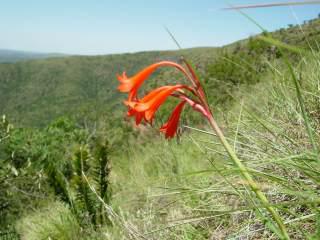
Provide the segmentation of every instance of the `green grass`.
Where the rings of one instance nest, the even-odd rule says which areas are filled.
[[[79,225],[76,219],[72,214],[70,210],[64,205],[58,202],[54,203],[50,203],[50,205],[36,212],[21,219],[17,224],[17,229],[22,239],[53,239],[70,240],[74,240],[79,239],[79,235],[81,234],[81,230]]]
[[[156,239],[162,238],[171,239],[207,239],[211,237],[233,239],[242,237],[252,239],[260,238],[267,239],[277,239],[276,235],[268,231],[262,220],[269,217],[260,211],[263,207],[252,193],[247,183],[240,178],[240,173],[236,166],[232,165],[227,155],[216,137],[209,134],[193,131],[184,136],[179,144],[174,141],[167,142],[162,139],[148,142],[133,142],[124,155],[115,161],[113,181],[117,190],[114,194],[113,203],[127,214],[127,220],[135,225],[139,232]],[[244,160],[251,173],[272,204],[280,214],[292,239],[317,239],[316,225],[320,200],[318,190],[320,165],[306,129],[291,74],[286,67],[274,65],[275,71],[265,78],[269,80],[261,82],[254,86],[241,88],[236,95],[237,103],[229,110],[219,115],[219,122],[239,157]],[[319,138],[319,85],[318,55],[309,55],[293,70],[301,76],[300,83],[301,96],[307,109],[308,119],[313,132],[315,143]]]

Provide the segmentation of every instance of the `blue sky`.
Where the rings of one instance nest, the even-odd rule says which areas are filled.
[[[74,54],[103,54],[168,49],[176,49],[175,45],[164,29],[164,24],[171,30],[184,48],[199,46],[221,46],[257,33],[259,29],[245,18],[235,11],[225,11],[220,9],[227,6],[226,1],[216,0],[125,0],[119,1],[99,0],[8,0],[2,2],[0,8],[0,49],[12,49],[42,52],[56,52]],[[317,17],[320,12],[320,4],[311,6],[287,7],[264,9],[254,9],[245,11],[267,29],[271,31],[297,22],[295,16],[301,21]],[[257,3],[262,1],[229,0],[228,2],[235,5]],[[276,2],[278,1],[266,0],[262,2]]]

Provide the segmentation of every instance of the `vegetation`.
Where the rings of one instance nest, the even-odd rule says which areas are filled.
[[[115,75],[127,69],[130,76],[153,61],[166,59],[179,61],[179,56],[184,55],[194,63],[203,83],[216,119],[232,147],[270,202],[267,207],[273,207],[278,212],[292,239],[320,239],[319,220],[319,137],[320,132],[319,83],[319,56],[317,44],[320,21],[314,20],[300,27],[296,26],[271,33],[272,37],[291,46],[306,50],[299,54],[262,40],[258,36],[218,49],[193,49],[176,52],[157,52],[95,57],[69,57],[0,65],[0,106],[4,115],[0,127],[0,214],[0,239],[118,239],[278,239],[280,234],[273,228],[271,216],[265,211],[266,205],[261,203],[221,145],[216,135],[209,130],[197,113],[186,112],[182,124],[183,135],[174,140],[167,141],[153,128],[146,126],[137,127],[129,121],[123,121],[122,97],[116,90],[117,83]],[[170,83],[182,80],[174,71],[165,69],[157,72],[146,84],[146,91],[163,83]],[[157,113],[164,122],[174,102],[170,102]]]
[[[215,48],[201,48],[197,49],[184,50],[180,52],[146,52],[134,54],[111,55],[107,56],[91,57],[79,56],[22,62],[11,64],[0,64],[0,106],[1,112],[6,113],[8,117],[16,124],[24,126],[45,126],[50,123],[53,119],[66,115],[81,121],[85,124],[87,122],[94,121],[101,116],[108,116],[110,109],[115,110],[114,114],[122,118],[121,96],[116,90],[117,84],[116,75],[124,70],[128,70],[128,74],[132,74],[148,64],[160,59],[167,59],[178,60],[181,54],[192,57],[195,61],[200,62],[205,66],[210,60],[214,56]],[[173,78],[167,73],[164,77]],[[157,80],[161,81],[162,77]],[[109,119],[112,120],[114,116]]]

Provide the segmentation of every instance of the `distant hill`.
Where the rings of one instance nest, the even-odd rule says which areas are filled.
[[[0,63],[11,63],[23,60],[40,59],[48,58],[53,57],[58,57],[65,56],[67,55],[55,53],[40,53],[23,51],[11,50],[4,49],[0,49]]]
[[[161,51],[101,56],[80,56],[57,58],[52,58],[12,63],[0,64],[0,114],[6,114],[10,117],[24,124],[31,125],[45,124],[58,116],[67,115],[85,115],[86,117],[93,114],[97,111],[101,114],[103,112],[114,115],[117,108],[120,112],[124,110],[114,107],[121,105],[121,98],[125,98],[124,94],[119,94],[116,89],[118,84],[116,75],[125,71],[130,75],[155,61],[166,60],[178,61],[181,55],[186,55],[196,62],[199,62],[198,68],[205,69],[204,66],[210,63],[215,55],[216,48],[197,48],[180,51]],[[158,71],[157,76],[162,75],[172,79],[173,76],[163,75],[164,71]]]
[[[254,84],[260,80],[261,76],[269,67],[264,64],[265,60],[272,61],[282,57],[279,53],[275,51],[273,47],[256,39],[256,37],[252,37],[221,48],[196,48],[177,51],[160,51],[100,56],[75,56],[51,58],[0,64],[0,114],[7,114],[10,119],[23,125],[34,126],[44,125],[55,118],[64,115],[78,116],[83,119],[102,115],[112,119],[123,115],[123,107],[121,101],[125,96],[116,90],[118,83],[115,75],[127,70],[128,75],[132,75],[147,65],[160,60],[168,60],[179,61],[180,56],[184,55],[193,63],[200,74],[206,87],[211,103],[221,103],[225,102],[230,91],[236,89],[239,84]],[[306,22],[302,27],[303,31],[295,25],[272,33],[274,37],[289,44],[308,47],[311,45],[316,51],[320,40],[320,19]],[[147,81],[147,87],[154,87],[159,85],[159,81],[166,82],[176,82],[180,77],[171,70],[164,69],[156,72],[153,77],[155,81]],[[30,53],[22,54],[11,52],[0,51],[0,61],[6,57],[7,62],[31,58],[46,58],[53,55],[39,55]],[[240,62],[240,67],[234,62]]]

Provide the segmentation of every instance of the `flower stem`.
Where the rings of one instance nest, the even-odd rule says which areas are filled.
[[[263,192],[262,192],[257,184],[249,173],[246,167],[245,166],[237,156],[235,152],[229,144],[221,130],[211,114],[208,118],[209,123],[210,125],[216,133],[227,152],[228,154],[240,171],[240,172],[249,185],[252,190],[255,194],[257,198],[261,201],[262,205],[264,205],[267,210],[271,215],[277,224],[283,236],[283,239],[290,239],[285,226],[280,216],[274,208],[270,206],[269,202],[267,198]]]

